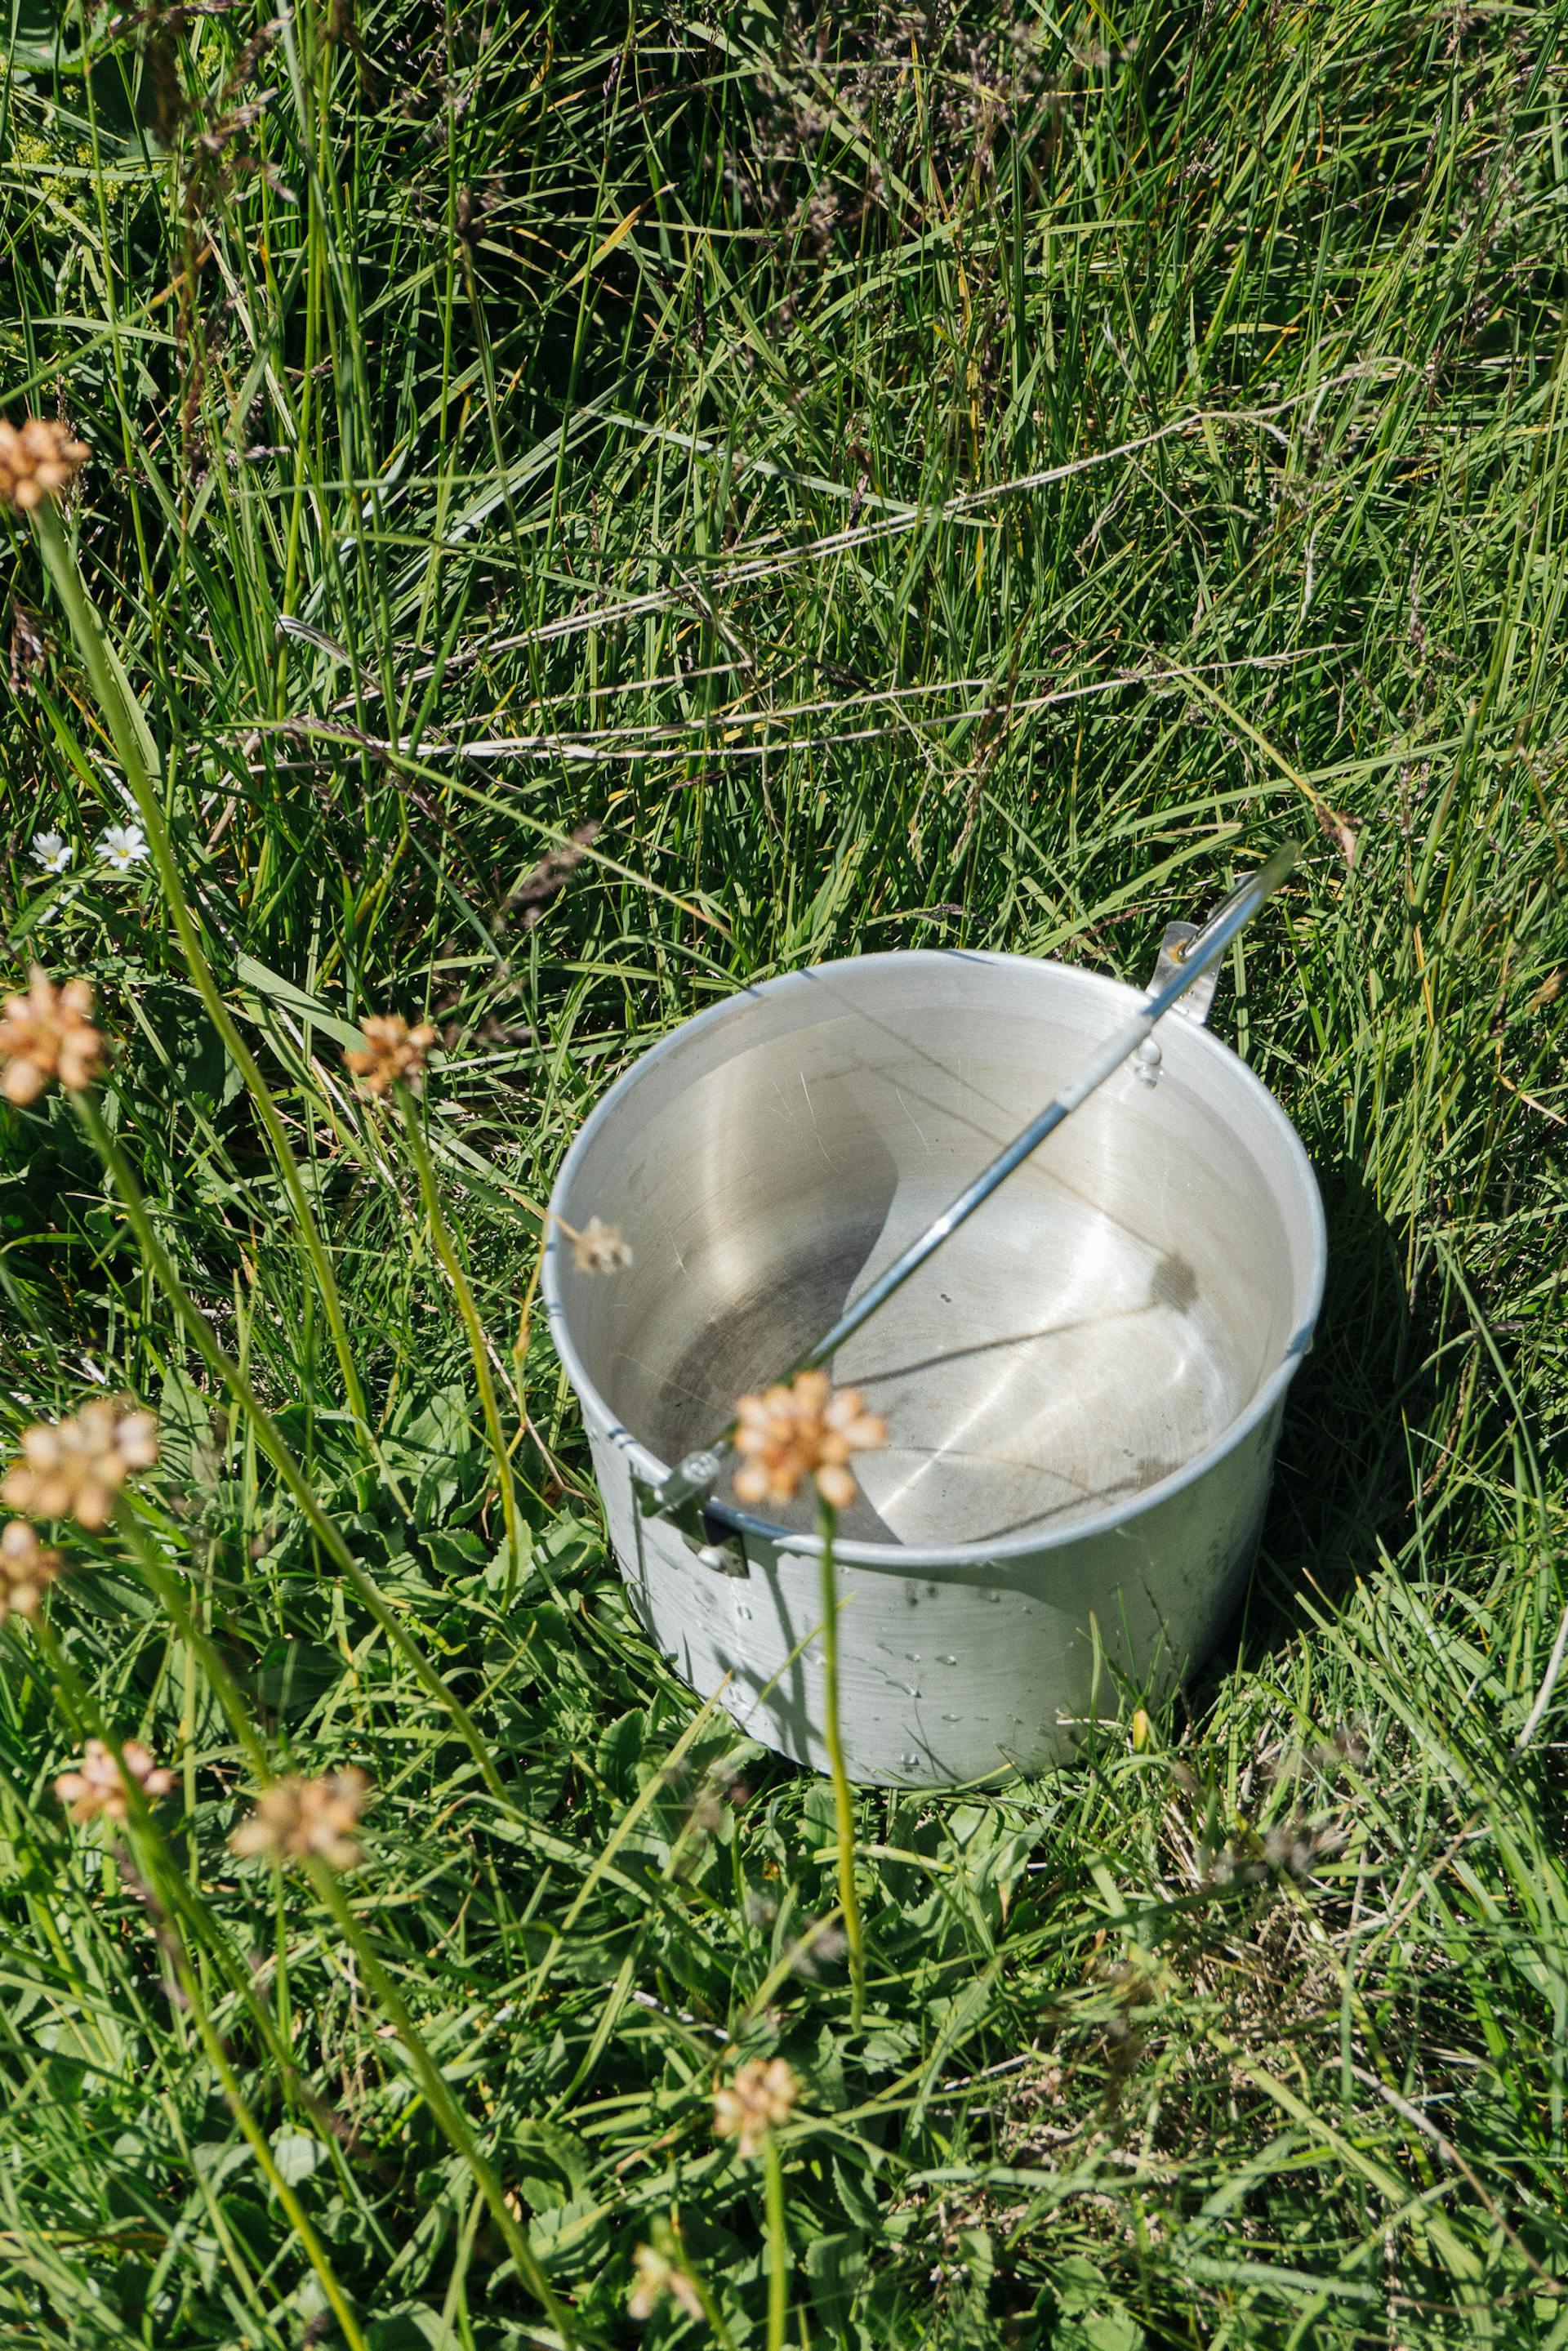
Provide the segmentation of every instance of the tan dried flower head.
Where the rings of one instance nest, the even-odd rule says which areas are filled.
[[[21,1434],[22,1458],[0,1481],[0,1500],[40,1519],[73,1518],[87,1530],[100,1530],[111,1517],[117,1497],[133,1472],[152,1466],[158,1460],[158,1420],[152,1412],[128,1406],[127,1400],[97,1397],[56,1425],[34,1425]]]
[[[318,1857],[337,1870],[357,1867],[362,1858],[361,1847],[351,1833],[370,1799],[371,1784],[366,1773],[354,1766],[310,1781],[293,1775],[278,1780],[260,1793],[254,1813],[235,1830],[231,1839],[232,1849],[241,1856],[265,1855],[278,1862]]]
[[[124,1780],[110,1750],[98,1739],[88,1740],[79,1766],[56,1778],[55,1792],[78,1823],[86,1823],[100,1816],[119,1823],[128,1817],[130,1801]],[[174,1774],[168,1768],[156,1766],[150,1752],[136,1740],[127,1740],[121,1750],[125,1772],[139,1783],[150,1802],[168,1793],[174,1785]]]
[[[0,1625],[12,1612],[31,1616],[39,1607],[45,1588],[63,1571],[64,1562],[59,1551],[42,1546],[35,1530],[23,1520],[10,1520],[0,1532]]]
[[[730,2083],[714,2092],[713,2126],[716,2137],[735,2138],[741,2158],[748,2159],[755,2154],[769,2133],[784,2123],[799,2097],[801,2084],[784,2059],[752,2059],[740,2065]]]
[[[702,2316],[701,2300],[691,2277],[649,2243],[637,2246],[633,2257],[635,2281],[628,2301],[628,2314],[637,2320],[648,2320],[666,2299],[673,2299],[691,2317]]]
[[[761,1395],[748,1395],[738,1399],[736,1447],[746,1458],[734,1479],[735,1495],[749,1505],[791,1501],[804,1478],[811,1476],[824,1499],[836,1509],[849,1506],[858,1489],[847,1464],[854,1452],[881,1448],[887,1442],[887,1425],[880,1416],[867,1410],[858,1388],[835,1392],[826,1373],[813,1369],[799,1374],[792,1385],[775,1384]]]
[[[56,421],[27,417],[19,429],[0,419],[0,500],[16,511],[31,512],[47,498],[57,498],[84,466],[91,453],[87,445],[74,438],[66,426]]]
[[[76,978],[57,988],[40,967],[33,966],[27,992],[8,997],[0,1014],[0,1062],[5,1066],[0,1086],[12,1103],[30,1104],[56,1077],[69,1089],[86,1088],[99,1073],[105,1057],[105,1040],[90,1019],[94,994],[88,982]]]
[[[427,1021],[412,1028],[400,1015],[369,1016],[361,1024],[365,1048],[345,1050],[344,1062],[367,1092],[379,1096],[400,1079],[418,1089],[428,1052],[436,1040],[436,1029]]]
[[[574,1264],[581,1270],[592,1275],[610,1274],[631,1268],[633,1252],[617,1226],[606,1223],[595,1215],[581,1230],[572,1234]]]

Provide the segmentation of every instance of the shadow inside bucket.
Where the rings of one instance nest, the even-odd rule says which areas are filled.
[[[849,1218],[826,1234],[809,1259],[791,1265],[708,1321],[693,1337],[662,1379],[645,1413],[646,1441],[661,1458],[672,1462],[708,1440],[733,1412],[736,1397],[764,1386],[837,1321],[884,1227],[887,1212],[897,1188],[897,1167],[889,1155],[881,1179],[869,1188],[862,1168],[862,1195]],[[863,1496],[839,1516],[842,1534],[854,1540],[895,1543],[898,1539]],[[785,1510],[770,1509],[767,1515],[780,1523],[810,1528],[815,1513],[808,1499]],[[725,1478],[722,1498],[733,1499],[729,1478]]]

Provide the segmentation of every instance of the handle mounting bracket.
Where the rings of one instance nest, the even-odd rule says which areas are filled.
[[[1168,925],[1163,934],[1157,962],[1147,990],[1151,996],[1165,988],[1179,971],[1184,959],[1183,951],[1199,934],[1201,926],[1189,922],[1176,921]],[[1199,1025],[1206,1025],[1217,988],[1219,972],[1216,965],[1201,974],[1171,1007],[1172,1011]]]

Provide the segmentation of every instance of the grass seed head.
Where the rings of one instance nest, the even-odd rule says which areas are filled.
[[[577,1269],[591,1275],[611,1274],[631,1268],[633,1252],[618,1228],[595,1216],[573,1237],[573,1260]]]
[[[260,1793],[254,1813],[236,1829],[231,1839],[232,1849],[242,1857],[263,1855],[278,1862],[319,1857],[336,1871],[352,1869],[363,1860],[362,1850],[351,1833],[370,1799],[371,1784],[366,1773],[354,1766],[310,1781],[294,1774],[275,1782]]]
[[[153,1413],[128,1406],[127,1400],[96,1397],[57,1424],[36,1424],[21,1433],[21,1458],[0,1482],[0,1500],[41,1519],[72,1518],[86,1530],[98,1531],[109,1521],[118,1497],[134,1472],[152,1466],[158,1460],[158,1420]]]
[[[57,988],[39,966],[32,967],[27,992],[8,997],[0,1014],[0,1062],[5,1066],[0,1089],[14,1104],[26,1105],[36,1100],[54,1079],[74,1091],[89,1085],[99,1072],[105,1057],[105,1040],[90,1019],[94,993],[86,979],[70,979]]]
[[[19,428],[0,419],[0,501],[16,511],[30,513],[48,499],[59,499],[91,455],[88,445],[75,439],[65,425],[56,421],[28,417]]]
[[[836,1508],[846,1508],[856,1498],[857,1481],[847,1463],[855,1451],[880,1449],[888,1436],[883,1417],[867,1410],[857,1387],[835,1392],[826,1373],[813,1369],[798,1374],[792,1385],[774,1384],[763,1395],[746,1395],[738,1399],[736,1447],[746,1458],[733,1479],[736,1497],[751,1505],[788,1503],[805,1477],[811,1476],[824,1499]]]
[[[345,1050],[344,1062],[366,1092],[379,1096],[400,1080],[419,1090],[428,1052],[436,1041],[436,1029],[427,1021],[412,1028],[399,1015],[369,1016],[361,1025],[366,1046]]]
[[[672,2298],[690,2317],[702,2316],[702,2304],[691,2277],[649,2243],[637,2246],[633,2257],[635,2281],[628,2301],[628,2314],[640,2321],[649,2318],[665,2300]]]
[[[128,1817],[130,1801],[125,1781],[112,1753],[102,1740],[88,1739],[78,1766],[57,1777],[54,1792],[78,1824],[85,1824],[101,1816],[119,1823]],[[168,1793],[175,1784],[172,1771],[155,1765],[152,1756],[139,1741],[128,1740],[121,1747],[124,1772],[138,1783],[150,1802]]]
[[[60,1552],[42,1545],[34,1528],[25,1521],[13,1520],[0,1531],[0,1626],[12,1613],[29,1617],[37,1612],[45,1588],[63,1571],[64,1562]]]
[[[729,2083],[714,2092],[713,2126],[716,2137],[735,2138],[739,2156],[747,2160],[755,2155],[771,2132],[784,2122],[799,2097],[801,2085],[792,2068],[783,2057],[771,2060],[752,2059],[741,2064]]]

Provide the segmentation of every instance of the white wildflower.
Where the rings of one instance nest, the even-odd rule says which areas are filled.
[[[122,826],[109,826],[99,836],[96,844],[99,859],[102,864],[118,872],[128,872],[133,865],[145,860],[149,853],[145,835],[140,823]]]
[[[62,874],[73,862],[73,848],[57,832],[41,832],[34,837],[30,848],[31,858],[48,874]]]

